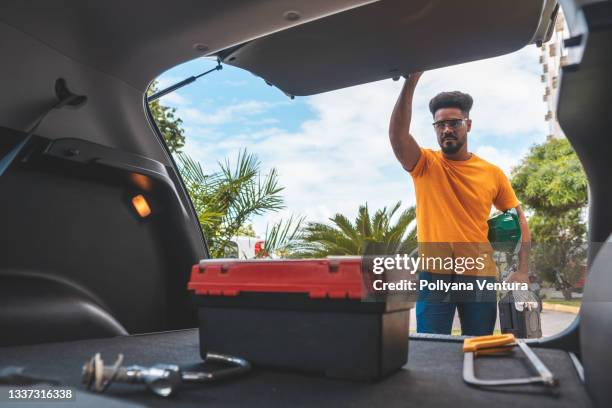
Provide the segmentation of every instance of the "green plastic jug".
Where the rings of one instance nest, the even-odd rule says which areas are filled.
[[[516,252],[518,249],[521,236],[521,232],[518,215],[515,209],[511,209],[491,217],[487,221],[489,229],[488,234],[488,239],[495,250],[505,252]]]

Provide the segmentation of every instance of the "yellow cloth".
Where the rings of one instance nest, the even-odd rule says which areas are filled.
[[[473,154],[467,161],[455,161],[446,159],[440,151],[421,148],[421,155],[416,165],[410,173],[414,181],[416,196],[417,233],[421,255],[439,257],[484,257],[486,268],[473,267],[462,272],[466,275],[496,276],[496,268],[491,256],[493,251],[488,241],[488,228],[487,221],[493,204],[500,212],[516,207],[519,203],[508,179],[500,168]],[[426,269],[435,273],[453,273],[447,268],[442,269],[435,267]]]

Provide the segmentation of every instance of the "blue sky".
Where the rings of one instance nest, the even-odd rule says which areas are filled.
[[[390,206],[401,199],[404,207],[414,204],[414,190],[410,177],[396,161],[388,142],[387,130],[389,117],[401,86],[401,81],[386,80],[313,96],[290,99],[276,88],[266,85],[262,79],[236,68],[225,66],[223,70],[214,72],[162,99],[162,104],[176,108],[178,116],[183,119],[187,142],[184,151],[200,162],[206,171],[216,171],[218,160],[235,159],[240,149],[245,148],[259,157],[265,170],[277,167],[286,203],[286,210],[251,220],[257,233],[263,236],[267,224],[293,214],[306,216],[308,221],[325,221],[339,211],[352,218],[356,213],[358,206],[366,202],[373,209]],[[415,93],[412,133],[423,147],[437,148],[427,104],[436,93],[447,90],[459,90],[470,93],[475,101],[471,114],[473,125],[469,138],[469,150],[498,165],[508,174],[532,144],[544,141],[547,130],[544,118],[546,107],[542,101],[543,87],[539,80],[541,68],[538,63],[539,49],[532,45],[510,55],[425,72]],[[215,60],[199,59],[178,66],[164,73],[158,80],[160,88],[216,66]]]

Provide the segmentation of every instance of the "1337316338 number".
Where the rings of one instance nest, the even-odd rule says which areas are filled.
[[[32,400],[41,401],[48,400],[52,401],[63,400],[75,400],[75,391],[70,388],[8,388],[4,396],[3,400],[7,401],[8,400]]]

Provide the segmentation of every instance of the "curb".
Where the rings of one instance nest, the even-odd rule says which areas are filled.
[[[577,314],[578,314],[580,308],[578,307],[559,304],[555,304],[551,303],[543,302],[542,305],[543,310],[548,310],[568,313]]]

